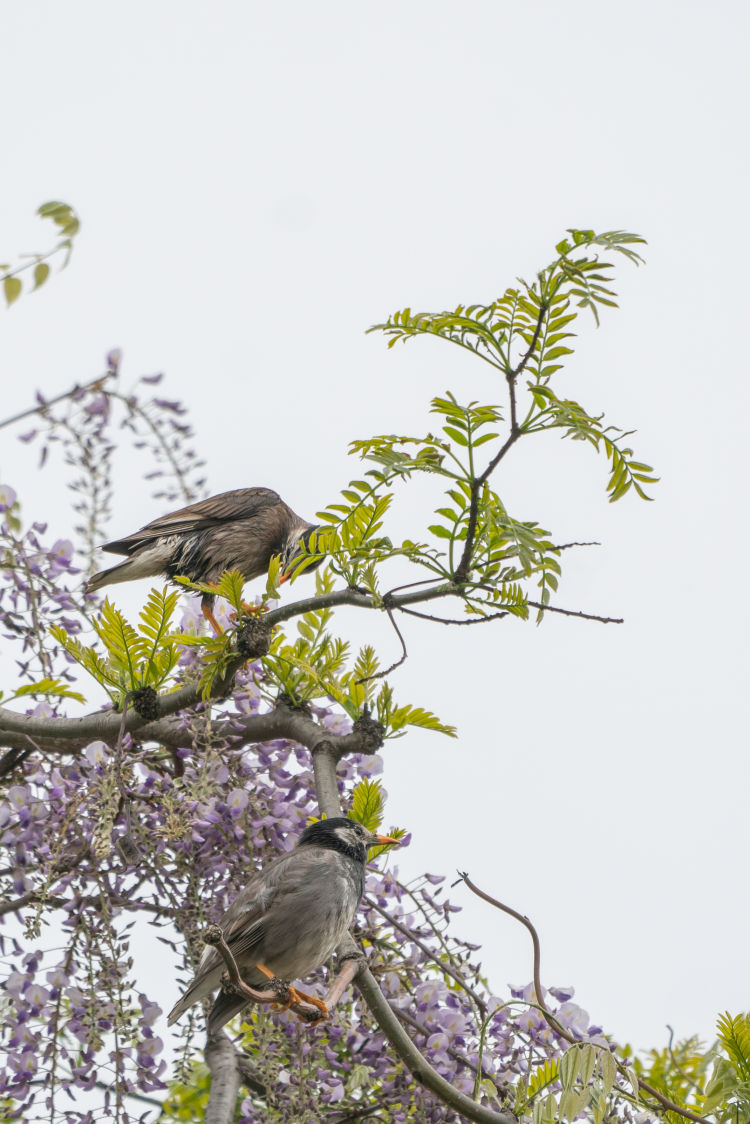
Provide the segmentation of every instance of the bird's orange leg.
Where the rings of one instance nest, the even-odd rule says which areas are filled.
[[[214,630],[217,635],[221,635],[224,631],[216,619],[210,606],[206,605],[202,605],[202,613]]]
[[[248,615],[252,617],[257,617],[261,616],[269,611],[269,605],[262,603],[260,605],[252,604],[242,601],[242,610]]]
[[[287,984],[289,998],[287,1002],[281,1009],[283,1011],[288,1009],[293,1004],[306,1002],[318,1009],[321,1013],[320,1019],[316,1020],[316,1023],[329,1017],[328,1009],[324,1001],[321,1000]],[[255,966],[270,980],[276,979],[275,974],[262,964],[259,963]],[[314,1022],[309,1025],[315,1025]]]
[[[201,602],[201,610],[203,615],[214,630],[216,635],[221,635],[224,631],[216,619],[213,612],[213,595],[203,595]]]

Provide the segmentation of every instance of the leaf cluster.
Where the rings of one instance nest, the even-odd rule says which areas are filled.
[[[93,620],[94,628],[103,646],[103,652],[93,646],[86,646],[60,626],[51,626],[50,631],[72,659],[86,670],[105,690],[116,707],[121,710],[125,695],[142,687],[150,687],[157,691],[166,684],[179,659],[179,648],[177,635],[169,631],[179,596],[179,591],[167,592],[166,587],[160,591],[153,588],[139,616],[139,624],[135,629],[109,600],[105,599],[99,616]]]
[[[670,1044],[667,1048],[650,1051],[645,1062],[635,1058],[635,1071],[661,1093],[702,1116],[711,1116],[720,1124],[739,1124],[750,1119],[750,1016],[746,1014],[732,1015],[726,1012],[717,1021],[717,1041],[707,1050],[695,1036]],[[666,1112],[666,1118],[673,1124],[680,1119],[675,1112]]]
[[[381,473],[372,472],[369,480],[353,480],[341,493],[342,500],[331,504],[317,515],[324,527],[310,537],[310,561],[305,559],[295,568],[294,575],[304,570],[311,560],[326,556],[333,572],[344,579],[350,587],[358,586],[374,594],[378,592],[377,566],[398,553],[389,538],[380,534],[384,519],[392,503],[393,495],[387,488],[387,479]]]
[[[279,630],[273,638],[269,655],[263,658],[264,669],[270,681],[283,693],[299,704],[322,700],[334,700],[352,720],[356,720],[366,707],[386,730],[386,737],[399,736],[409,726],[417,726],[455,736],[454,728],[443,723],[432,713],[422,708],[395,704],[392,690],[387,682],[381,682],[378,688],[379,662],[373,647],[364,645],[351,664],[350,645],[340,638],[332,636],[327,629],[334,613],[330,607],[322,607],[297,617],[296,627],[297,636],[291,641]],[[335,579],[330,568],[316,571],[316,594],[321,595],[331,591]]]
[[[516,1086],[516,1112],[521,1116],[531,1107],[532,1124],[556,1124],[560,1121],[571,1121],[585,1114],[597,1124],[603,1124],[611,1109],[610,1097],[621,1092],[616,1085],[618,1073],[617,1062],[608,1047],[589,1043],[572,1045],[559,1059],[547,1059]],[[631,1096],[638,1098],[638,1084],[635,1074],[629,1074]]]
[[[612,499],[619,499],[632,485],[640,496],[647,498],[635,482],[654,482],[651,467],[618,452],[613,435],[623,431],[602,425],[602,417],[590,415],[577,404],[561,400],[548,389],[549,380],[564,366],[562,362],[573,350],[569,343],[575,334],[569,329],[582,309],[589,309],[599,324],[599,307],[616,307],[615,292],[611,285],[613,263],[600,255],[599,250],[620,254],[636,264],[643,259],[631,247],[644,239],[621,230],[598,234],[590,230],[569,230],[570,236],[557,244],[558,257],[530,283],[522,281],[489,305],[458,306],[453,312],[413,313],[407,308],[368,330],[384,332],[390,345],[421,335],[433,335],[476,353],[502,373],[514,396],[516,380],[524,371],[531,400],[525,419],[516,421],[518,436],[555,428],[589,441],[598,449],[601,443],[613,463],[608,489]],[[486,434],[478,441],[467,440],[472,415],[464,408],[463,427],[454,420],[443,430],[450,439],[468,450],[491,439]],[[360,444],[356,451],[369,456],[373,450]],[[388,454],[388,438],[381,438],[384,453]],[[432,408],[444,408],[444,403],[437,399]],[[632,474],[622,467],[631,459]],[[432,446],[429,437],[422,448]]]
[[[7,263],[0,264],[0,271],[4,271],[2,281],[6,305],[10,306],[21,296],[23,283],[18,274],[33,267],[33,284],[32,291],[39,289],[46,281],[50,273],[49,258],[64,250],[65,256],[61,269],[67,265],[72,251],[73,239],[80,227],[79,220],[71,207],[64,203],[55,201],[43,204],[36,212],[40,217],[51,219],[58,228],[58,241],[56,247],[44,254],[22,254],[21,257],[27,259],[24,263],[13,268]]]
[[[84,695],[72,689],[69,684],[59,678],[46,676],[38,681],[26,684],[18,688],[6,697],[0,690],[0,703],[5,705],[19,698],[28,697],[38,697],[62,699],[66,698],[81,702],[85,701]]]
[[[385,795],[382,784],[379,780],[365,777],[354,786],[349,817],[360,823],[369,831],[379,834],[383,821],[385,806]],[[386,834],[396,839],[401,839],[407,834],[404,828],[391,827]],[[374,847],[370,850],[370,859],[375,858],[384,851],[390,849],[388,844]]]

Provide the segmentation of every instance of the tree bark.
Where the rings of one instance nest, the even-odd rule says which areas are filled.
[[[238,1054],[231,1041],[222,1030],[213,1038],[208,1040],[205,1051],[205,1062],[211,1074],[211,1087],[203,1124],[231,1124],[234,1118],[241,1079]]]

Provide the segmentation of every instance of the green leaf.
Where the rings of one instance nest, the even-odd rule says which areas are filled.
[[[50,266],[45,262],[40,262],[35,266],[33,275],[34,279],[34,290],[40,288],[46,280],[50,272]]]
[[[382,821],[384,808],[384,799],[381,781],[364,778],[355,787],[352,794],[352,803],[349,817],[360,823],[371,832],[377,832]]]
[[[566,1050],[559,1061],[559,1075],[561,1084],[564,1090],[572,1089],[578,1076],[581,1058],[581,1052],[579,1047],[575,1045]]]
[[[3,280],[4,293],[7,305],[10,306],[20,296],[22,289],[22,282],[17,278],[10,275],[6,275]]]
[[[463,447],[468,446],[468,440],[465,434],[459,430],[451,426],[443,426],[443,431],[455,441],[459,445]]]
[[[25,696],[43,695],[48,697],[69,698],[82,703],[86,701],[84,695],[70,688],[68,684],[61,680],[49,677],[45,677],[36,683],[26,684],[16,690],[11,698],[17,698]]]
[[[599,1061],[604,1097],[608,1096],[614,1085],[617,1075],[617,1064],[615,1058],[609,1049],[601,1049],[599,1056]]]

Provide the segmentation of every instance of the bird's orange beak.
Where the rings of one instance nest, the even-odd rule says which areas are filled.
[[[281,576],[279,580],[279,584],[282,584],[286,582],[290,579],[291,575],[290,573],[285,573],[285,574]]]
[[[379,845],[400,845],[400,840],[393,837],[375,834],[375,838]]]

